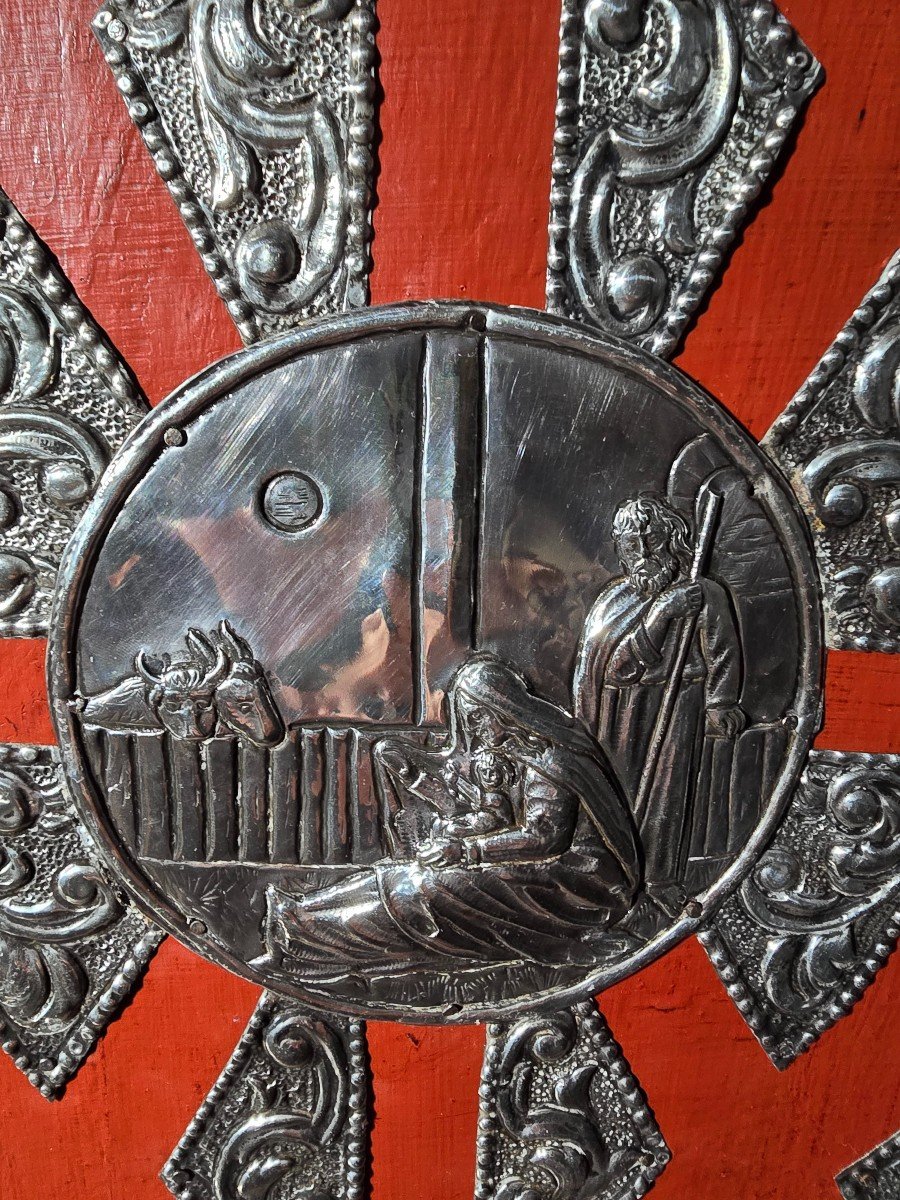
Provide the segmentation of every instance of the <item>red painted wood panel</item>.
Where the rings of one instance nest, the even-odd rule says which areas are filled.
[[[379,0],[384,107],[373,287],[375,301],[438,295],[541,305],[558,17],[557,0]],[[829,71],[781,178],[765,199],[687,343],[680,363],[760,435],[803,379],[892,252],[900,230],[895,0],[856,0],[854,5],[786,0],[783,6]],[[152,400],[239,342],[152,167],[87,30],[95,0],[0,0],[4,52],[0,67],[0,181],[56,251],[81,294],[136,370]],[[604,1010],[647,1091],[676,1157],[653,1195],[669,1200],[834,1200],[833,1174],[900,1125],[900,1060],[895,1013],[900,999],[900,958],[886,969],[855,1012],[784,1076],[772,1069],[719,984],[702,951],[693,942],[603,997]],[[157,1172],[226,1059],[255,1002],[255,990],[168,941],[137,998],[89,1062],[61,1105],[48,1106],[5,1059],[0,1060],[0,1195],[5,1200],[164,1200]],[[481,1032],[377,1025],[370,1028],[375,1079],[374,1200],[466,1200],[471,1194]],[[825,746],[852,749],[899,749],[900,659],[842,653],[829,658]],[[0,643],[0,739],[50,742],[40,642]]]

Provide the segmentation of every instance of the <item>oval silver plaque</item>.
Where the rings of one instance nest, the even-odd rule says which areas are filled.
[[[106,480],[70,548],[54,624],[50,672],[56,720],[81,812],[141,905],[197,951],[268,987],[334,1010],[423,1021],[467,1021],[585,997],[639,968],[690,932],[754,864],[776,824],[817,728],[820,678],[819,607],[807,536],[784,483],[736,421],[677,370],[624,344],[524,311],[429,302],[338,318],[223,362],[189,383],[149,416]]]

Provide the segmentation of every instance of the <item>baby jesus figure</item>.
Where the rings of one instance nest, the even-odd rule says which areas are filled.
[[[514,827],[515,819],[510,793],[514,775],[511,765],[491,750],[483,750],[475,755],[472,765],[473,784],[459,776],[454,782],[459,795],[471,806],[462,811],[448,816],[437,815],[432,825],[431,838],[435,841],[450,838],[460,838],[475,834],[496,832]]]

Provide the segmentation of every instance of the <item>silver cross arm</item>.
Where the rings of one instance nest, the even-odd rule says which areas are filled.
[[[374,0],[318,0],[312,3],[218,4],[211,0],[178,0],[150,9],[138,0],[109,0],[94,19],[95,32],[133,118],[217,289],[246,343],[286,330],[309,318],[367,304],[374,125]]]
[[[52,256],[6,194],[0,191],[0,637],[33,637],[45,635],[61,556],[103,473],[116,450],[150,408],[132,374],[80,301]]]
[[[57,1099],[109,1025],[131,996],[163,937],[126,899],[98,865],[95,850],[65,797],[60,761],[56,749],[21,745],[0,745],[0,1036],[5,1052],[47,1099]]]

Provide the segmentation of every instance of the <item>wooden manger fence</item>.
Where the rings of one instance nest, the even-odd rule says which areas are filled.
[[[110,816],[122,839],[138,856],[165,861],[232,862],[308,865],[370,863],[385,855],[381,815],[371,767],[371,745],[386,734],[400,732],[397,726],[364,728],[307,726],[291,728],[282,744],[269,750],[233,736],[218,737],[203,743],[180,741],[163,732],[112,732],[86,727],[85,738],[98,781],[106,794]]]
[[[401,732],[426,738],[427,727],[293,726],[280,746],[268,750],[232,735],[201,743],[180,741],[163,732],[112,732],[85,726],[85,740],[99,786],[105,792],[111,820],[126,845],[138,856],[161,861],[320,865],[371,864],[390,852],[372,772],[371,746],[383,737]],[[749,727],[727,752],[719,769],[714,742],[710,762],[708,829],[699,840],[711,860],[731,857],[742,848],[781,767],[788,733],[781,721]]]

